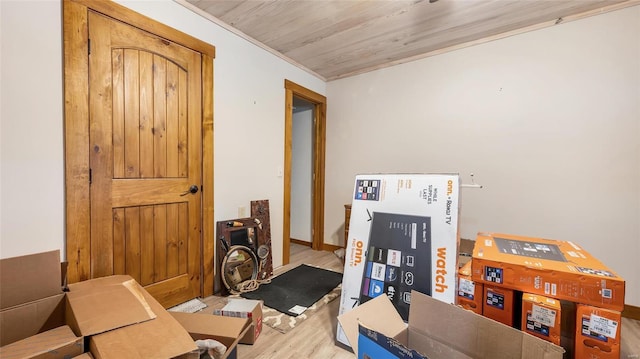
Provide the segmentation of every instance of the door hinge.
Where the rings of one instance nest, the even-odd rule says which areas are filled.
[[[89,172],[89,184],[92,184],[92,170],[90,167]]]
[[[92,54],[91,53],[91,41],[89,38],[87,43],[88,45],[88,55]]]

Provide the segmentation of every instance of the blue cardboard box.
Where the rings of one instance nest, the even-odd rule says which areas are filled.
[[[413,290],[408,323],[404,322],[391,301],[384,295],[379,296],[338,317],[340,323],[351,346],[359,359],[396,359],[415,358],[419,359],[498,358],[531,359],[562,359],[565,350],[559,346],[454,305],[443,302]]]

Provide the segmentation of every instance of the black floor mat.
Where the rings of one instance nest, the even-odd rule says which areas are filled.
[[[255,291],[241,294],[242,297],[249,299],[256,299],[264,301],[264,305],[291,316],[297,316],[340,284],[342,280],[342,274],[337,272],[310,266],[303,264],[271,279],[271,283],[267,284],[263,284]]]

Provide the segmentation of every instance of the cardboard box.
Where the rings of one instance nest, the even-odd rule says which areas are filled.
[[[195,340],[213,339],[221,343],[227,347],[227,351],[221,359],[235,359],[237,356],[237,345],[242,337],[250,330],[251,322],[250,318],[238,318],[197,313],[169,312],[191,336]]]
[[[605,359],[613,358],[618,359],[620,355],[621,312],[587,305],[577,304],[576,310],[575,358],[582,358]]]
[[[386,296],[380,296],[338,317],[340,323],[351,345],[360,358],[373,348],[360,348],[359,339],[359,324],[376,332],[385,337],[392,338],[407,348],[414,350],[431,359],[486,358],[561,359],[565,349],[556,345],[458,307],[451,305],[414,291],[412,295],[408,326],[404,322],[392,304]],[[374,356],[373,358],[387,358],[383,356]],[[389,356],[389,358],[397,358],[402,356]]]
[[[4,259],[0,260],[0,284],[2,288],[0,292],[0,347],[39,333],[65,324],[64,300],[65,296],[62,292],[60,259],[58,250],[44,253]]]
[[[456,295],[457,249],[458,245],[459,177],[454,174],[370,174],[356,176],[351,210],[339,313],[343,314],[355,307],[382,294],[389,297],[403,319],[407,320],[411,301],[411,292],[415,290],[448,303],[455,303]],[[350,345],[339,324],[336,337],[340,343]]]
[[[484,285],[483,296],[483,315],[488,318],[495,320],[511,327],[520,328],[521,296],[516,291],[509,289],[491,285]]]
[[[30,358],[55,359],[57,358],[64,359],[76,356],[82,354],[84,350],[83,338],[75,335],[69,326],[64,325],[59,327],[37,334],[7,345],[0,348],[0,358],[7,359],[17,359]]]
[[[472,276],[474,281],[495,285],[530,293],[621,311],[624,307],[625,281],[614,272],[573,242],[526,237],[506,234],[488,233],[478,233],[473,255]]]
[[[73,359],[94,359],[94,357],[90,354],[92,353],[87,352],[80,355],[73,357]]]
[[[481,315],[483,314],[483,293],[484,288],[483,284],[474,282],[471,278],[471,261],[467,261],[458,271],[458,290],[456,300],[456,304],[463,308],[474,312]]]
[[[458,249],[458,267],[461,268],[467,263],[470,262],[473,254],[473,250],[475,245],[475,240],[460,238]]]
[[[168,315],[164,309],[131,277],[122,275],[94,279],[69,285],[66,293],[62,291],[59,250],[37,254],[0,260],[0,277],[2,310],[0,310],[0,331],[2,335],[3,352],[6,344],[14,343],[20,340],[37,340],[50,334],[47,330],[68,326],[81,344],[88,338],[95,358],[135,358],[136,351],[127,351],[125,355],[109,356],[110,351],[115,350],[134,340],[136,348],[151,347],[148,357],[171,357],[180,355],[196,348],[188,333]],[[127,339],[120,342],[110,342],[93,347],[96,338],[116,335],[119,331]],[[31,346],[33,351],[23,353],[25,358],[38,357],[39,347]],[[163,350],[165,346],[171,346],[172,351]],[[87,348],[82,348],[74,354],[80,354]],[[18,273],[26,273],[23,277]],[[64,340],[72,341],[70,337]]]
[[[69,285],[69,294],[78,293],[78,297],[85,297],[85,292],[91,292],[96,293],[96,288],[100,288],[99,293],[110,293],[122,283],[137,296],[144,309],[149,315],[154,314],[155,319],[136,323],[138,324],[121,327],[116,330],[102,331],[89,337],[89,345],[92,355],[97,359],[112,359],[126,358],[130,359],[157,358],[173,358],[197,349],[196,345],[187,332],[153,297],[136,282],[128,276],[110,276],[77,283]],[[122,306],[119,312],[131,312],[132,302]],[[118,311],[109,311],[104,316],[119,316]],[[104,300],[97,296],[93,296],[98,302]],[[109,301],[115,302],[115,298]]]
[[[213,314],[217,315],[240,318],[250,318],[251,322],[251,326],[245,335],[240,340],[240,344],[254,344],[262,330],[262,301],[258,300],[242,299],[237,299],[231,298],[223,308],[219,309],[214,309]]]
[[[521,326],[522,330],[530,334],[559,345],[561,344],[561,319],[562,313],[560,301],[555,299],[528,293],[523,293],[522,302],[522,311]]]

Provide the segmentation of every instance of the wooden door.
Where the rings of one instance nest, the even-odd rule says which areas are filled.
[[[127,274],[133,277],[166,307],[180,303],[200,295],[201,257],[202,119],[201,54],[182,46],[94,12],[88,15],[89,33],[89,143],[91,230],[91,277],[97,277],[114,274]]]

